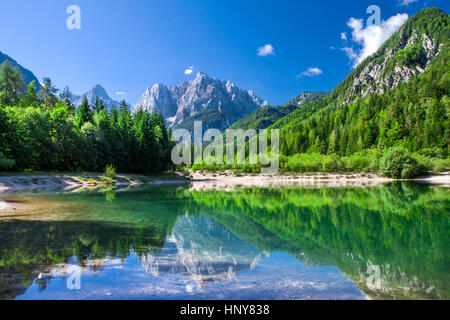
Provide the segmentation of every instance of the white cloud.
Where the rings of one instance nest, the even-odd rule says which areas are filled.
[[[127,93],[123,92],[115,92],[116,95],[124,95]]]
[[[407,6],[412,3],[419,1],[417,0],[401,0],[403,1],[399,4],[402,6]]]
[[[296,76],[299,78],[303,77],[307,77],[316,76],[321,74],[324,72],[321,69],[315,67],[309,68],[308,69],[308,70],[303,72]]]
[[[383,21],[380,25],[372,25],[365,28],[363,26],[363,19],[352,18],[346,23],[352,30],[352,40],[363,48],[356,50],[351,47],[347,47],[340,49],[345,52],[352,61],[354,67],[360,64],[363,60],[377,51],[385,41],[391,37],[393,33],[397,31],[408,19],[408,14],[398,14],[395,16],[390,17],[387,21]]]
[[[347,34],[348,33],[344,32],[342,33],[341,34],[341,39],[345,41],[347,40]]]
[[[195,69],[194,66],[190,66],[189,68],[184,71],[184,72],[185,75],[189,75],[193,73],[194,69]]]
[[[262,56],[275,55],[275,51],[274,47],[270,44],[267,44],[263,46],[258,48],[257,50],[258,54],[258,56]]]

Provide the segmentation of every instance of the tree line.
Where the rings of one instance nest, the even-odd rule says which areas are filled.
[[[61,90],[57,89],[49,78],[44,78],[39,93],[33,81],[27,85],[19,68],[14,66],[7,60],[0,67],[0,170],[31,171],[43,170],[48,171],[79,171],[102,172],[108,164],[115,166],[119,172],[129,172],[147,174],[159,173],[172,169],[170,158],[172,146],[171,135],[161,114],[151,114],[140,111],[132,115],[126,103],[122,101],[118,108],[114,107],[109,109],[98,96],[94,104],[90,105],[86,96],[80,106],[75,106],[72,101],[73,96],[68,87]]]

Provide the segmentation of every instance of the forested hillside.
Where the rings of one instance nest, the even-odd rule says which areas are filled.
[[[317,100],[327,96],[330,93],[320,92],[304,92],[284,105],[285,106],[265,106],[258,109],[251,114],[239,120],[232,125],[229,129],[241,129],[245,130],[252,129],[258,130],[267,128],[268,127],[297,109],[301,106]]]
[[[440,10],[431,7],[420,12],[413,17],[372,56],[368,58],[340,84],[335,88],[329,97],[306,105],[285,117],[271,127],[281,129],[281,153],[289,158],[299,154],[336,155],[342,157],[350,157],[357,154],[366,159],[366,167],[362,165],[360,169],[367,168],[369,162],[390,148],[398,145],[403,151],[415,152],[424,156],[444,159],[448,157],[449,149],[450,80],[449,47],[450,32],[448,15]],[[295,162],[300,166],[299,162],[292,159],[290,169],[295,170]],[[337,169],[345,165],[336,160]]]

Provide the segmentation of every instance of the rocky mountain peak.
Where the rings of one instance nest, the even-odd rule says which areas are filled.
[[[119,102],[115,101],[116,100],[111,99],[106,90],[99,84],[97,84],[90,90],[82,95],[73,97],[74,103],[74,105],[78,106],[82,104],[84,97],[86,97],[90,105],[92,105],[95,103],[96,97],[100,98],[107,107],[109,109],[119,106]]]
[[[268,104],[258,97],[251,91],[246,91],[239,88],[233,83],[229,81],[225,81],[209,76],[202,72],[198,72],[196,76],[193,80],[169,88],[161,84],[154,85],[146,90],[134,107],[132,112],[142,110],[153,113],[157,112],[161,112],[174,128],[179,125],[189,118],[211,110],[215,110],[225,118],[228,126],[262,106]],[[209,119],[202,119],[207,122]]]

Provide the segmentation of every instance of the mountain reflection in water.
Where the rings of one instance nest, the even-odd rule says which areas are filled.
[[[230,191],[197,190],[176,186],[144,187],[118,192],[111,191],[74,194],[48,194],[0,196],[14,211],[6,209],[0,211],[0,299],[364,299],[368,298],[381,299],[448,299],[449,269],[448,247],[450,201],[448,188],[395,183],[371,188],[236,188]],[[80,290],[70,290],[67,286],[75,266],[80,266]]]

